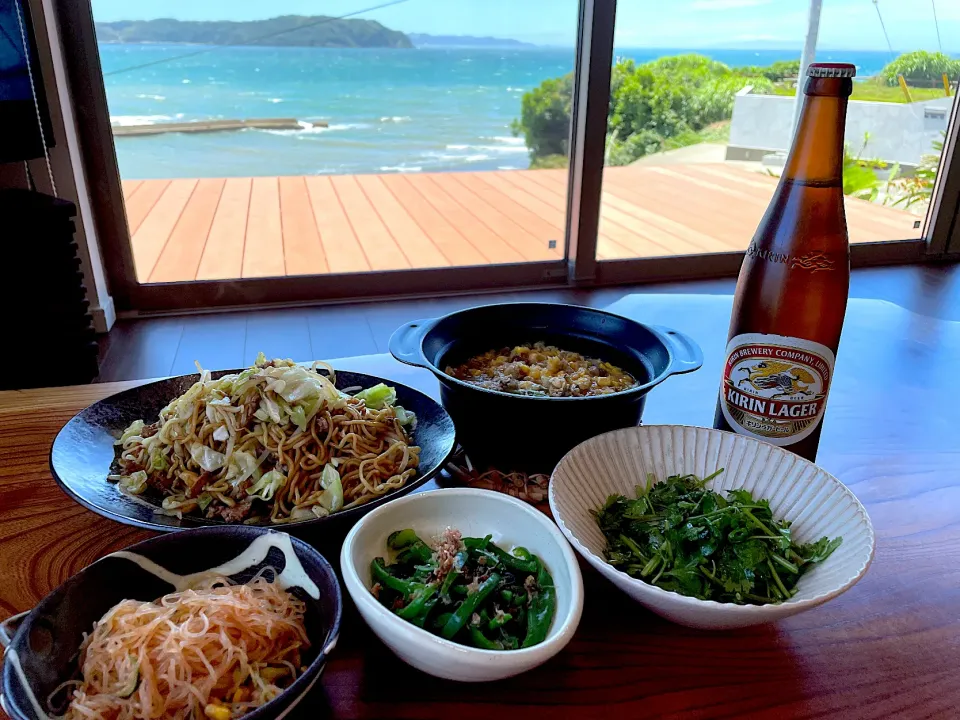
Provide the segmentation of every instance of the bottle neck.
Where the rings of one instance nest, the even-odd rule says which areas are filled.
[[[809,78],[805,92],[804,102],[792,147],[783,174],[784,178],[810,184],[836,184],[842,182],[844,146],[843,141],[848,98],[852,90],[852,83],[849,79],[829,78]]]

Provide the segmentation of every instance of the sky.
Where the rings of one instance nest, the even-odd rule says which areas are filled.
[[[806,34],[809,0],[619,0],[615,44],[622,48],[654,47],[695,49],[719,47],[752,48],[801,48]],[[574,0],[406,0],[399,5],[368,11],[356,17],[378,20],[390,28],[408,32],[512,38],[538,44],[572,46],[575,41],[578,2]],[[935,11],[944,51],[960,52],[960,0],[876,0],[823,0],[818,46],[822,48],[876,50],[888,50],[877,11],[879,7],[893,49],[898,52],[917,49],[938,50]],[[167,0],[92,0],[96,21],[149,19],[169,17],[185,20],[255,20],[285,14],[343,16],[390,0]]]

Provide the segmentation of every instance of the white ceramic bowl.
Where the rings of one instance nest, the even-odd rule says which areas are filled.
[[[442,489],[399,498],[378,508],[361,519],[346,537],[341,551],[341,567],[345,586],[367,624],[392,651],[408,664],[437,677],[467,682],[490,681],[517,675],[542,664],[559,652],[571,639],[579,623],[583,605],[583,584],[576,556],[557,528],[543,513],[512,497],[492,491],[472,489]],[[370,564],[374,557],[387,557],[386,539],[394,531],[411,527],[425,540],[442,532],[448,527],[456,528],[465,536],[493,535],[493,541],[508,551],[520,545],[540,557],[553,577],[557,596],[556,614],[546,640],[537,646],[508,651],[483,650],[445,640],[398,617],[379,603],[371,593]]]
[[[548,501],[559,527],[579,553],[603,575],[638,602],[666,618],[691,627],[711,629],[734,628],[779,620],[822,604],[848,590],[864,575],[874,555],[875,539],[869,516],[854,494],[837,479],[810,462],[780,448],[742,436],[705,428],[677,426],[641,426],[611,432],[591,439],[576,447],[561,460],[551,478]],[[599,508],[612,493],[635,497],[635,489],[651,472],[659,481],[676,474],[709,475],[721,467],[726,470],[707,486],[720,492],[741,487],[770,502],[775,517],[792,520],[793,537],[800,542],[811,542],[820,538],[842,536],[843,542],[831,556],[800,579],[796,595],[784,603],[759,606],[705,601],[658,588],[614,568],[604,560],[605,539],[590,511]]]

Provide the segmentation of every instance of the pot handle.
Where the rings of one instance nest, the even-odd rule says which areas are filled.
[[[670,352],[671,362],[668,370],[668,374],[682,374],[692,372],[701,368],[703,364],[703,355],[699,345],[688,336],[672,329],[657,326],[656,330],[661,334]]]
[[[0,648],[5,649],[9,646],[21,624],[26,618],[30,611],[26,611],[12,616],[0,623]]]
[[[436,325],[437,319],[432,318],[412,321],[403,325],[396,330],[389,339],[388,348],[393,357],[403,363],[419,367],[429,367],[423,355],[421,346],[424,336]]]

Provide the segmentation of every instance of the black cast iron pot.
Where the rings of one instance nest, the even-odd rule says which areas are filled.
[[[696,371],[703,363],[701,349],[687,336],[667,328],[648,326],[605,311],[562,304],[518,303],[476,307],[437,318],[410,322],[396,330],[389,341],[390,352],[399,361],[431,370],[440,382],[442,404],[454,420],[458,439],[474,465],[532,472],[550,472],[562,456],[580,442],[606,431],[640,424],[647,393],[671,375]],[[444,370],[492,349],[532,343],[539,341],[613,363],[634,375],[640,385],[622,392],[590,397],[543,397],[518,395],[481,388],[448,376]]]

